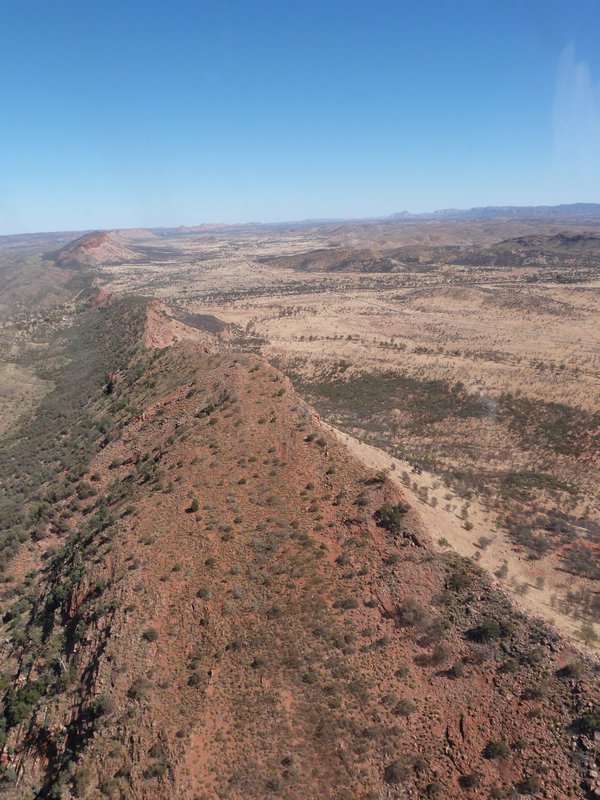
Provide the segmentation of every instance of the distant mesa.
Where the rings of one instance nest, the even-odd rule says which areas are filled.
[[[245,223],[234,223],[230,224],[226,223],[204,223],[193,226],[187,226],[183,225],[171,230],[176,233],[185,234],[212,232],[217,232],[225,230],[232,231],[230,230],[249,229],[264,226],[259,222],[247,222]]]
[[[191,233],[208,231],[219,230],[225,229],[229,227],[226,223],[205,223],[194,226],[188,226],[180,225],[176,230],[181,233]]]
[[[114,231],[114,235],[126,240],[131,240],[135,241],[140,240],[154,239],[158,236],[152,231],[145,228],[128,228],[124,229],[121,229]]]
[[[56,265],[71,268],[95,268],[103,265],[137,260],[140,256],[124,244],[119,233],[114,231],[96,231],[83,235],[59,250],[48,254],[48,258],[54,261]]]

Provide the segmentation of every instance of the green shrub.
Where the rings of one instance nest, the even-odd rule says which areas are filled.
[[[386,783],[394,785],[405,781],[410,775],[411,770],[407,766],[406,764],[399,760],[396,760],[389,764],[384,771],[384,779]]]
[[[513,626],[508,620],[502,619],[498,620],[493,618],[485,618],[479,625],[473,628],[468,632],[468,636],[471,640],[484,643],[503,638],[507,636],[512,632]]]
[[[358,608],[358,603],[355,599],[351,598],[336,601],[333,605],[334,608],[339,608],[349,610]]]
[[[166,774],[169,768],[168,764],[162,759],[154,762],[145,770],[144,774],[144,778],[149,779],[155,779],[161,777]]]
[[[499,740],[490,740],[484,748],[483,754],[486,759],[506,758],[510,753],[510,748],[506,742]]]
[[[403,716],[408,717],[415,711],[417,707],[415,703],[411,700],[407,698],[402,698],[398,703],[394,709],[394,713],[399,716]]]
[[[145,678],[142,677],[135,679],[128,691],[129,698],[135,700],[143,700],[148,696],[151,686],[150,682]]]
[[[400,533],[402,528],[403,516],[411,509],[407,503],[401,502],[395,505],[389,504],[385,504],[379,508],[375,515],[376,520],[378,525],[384,528],[394,535]]]
[[[114,709],[114,700],[110,695],[103,693],[94,699],[91,705],[91,710],[92,714],[95,718],[104,716],[111,713]]]
[[[451,678],[459,678],[464,676],[464,664],[461,662],[457,662],[449,669],[448,673]]]
[[[584,663],[579,661],[575,661],[568,664],[556,673],[561,677],[569,678],[578,679],[582,678],[585,674],[586,669]]]
[[[459,783],[461,787],[468,790],[477,788],[479,786],[481,778],[479,773],[474,772],[462,775],[461,775],[459,779]]]
[[[586,713],[575,722],[574,727],[580,732],[588,735],[592,735],[599,731],[600,731],[600,706],[597,706]]]
[[[423,622],[426,616],[425,610],[417,601],[410,597],[407,597],[397,608],[399,624],[406,626],[414,626]]]
[[[540,777],[533,775],[526,777],[517,784],[517,789],[520,794],[532,795],[538,793],[542,787]]]

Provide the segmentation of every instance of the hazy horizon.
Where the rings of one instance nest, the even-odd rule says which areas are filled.
[[[408,221],[421,217],[425,220],[447,213],[448,217],[440,216],[436,218],[442,221],[446,219],[452,219],[451,212],[462,214],[483,209],[508,209],[512,210],[546,208],[550,209],[563,208],[585,205],[591,205],[600,207],[600,203],[582,201],[570,203],[534,204],[523,206],[513,204],[499,205],[487,205],[465,208],[448,207],[422,211],[404,209],[378,216],[350,217],[333,216],[329,217],[308,217],[301,219],[258,220],[235,220],[228,222],[221,220],[205,220],[167,225],[146,226],[142,225],[129,225],[97,226],[86,228],[68,228],[49,230],[38,230],[16,231],[0,235],[0,236],[20,236],[71,233],[89,233],[99,231],[130,230],[142,229],[151,230],[176,230],[180,228],[188,229],[203,227],[209,228],[221,226],[236,227],[292,225],[342,223],[357,223],[395,221],[402,221],[402,215],[406,213]]]

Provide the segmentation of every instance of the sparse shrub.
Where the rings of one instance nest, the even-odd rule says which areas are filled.
[[[406,764],[399,760],[397,760],[389,764],[384,771],[384,779],[386,783],[394,785],[406,781],[410,775],[411,771]]]
[[[86,767],[80,766],[74,771],[72,779],[72,785],[74,793],[76,797],[86,797],[87,791],[92,779],[92,774],[90,769]]]
[[[464,664],[461,662],[456,662],[448,671],[450,677],[455,678],[459,678],[464,676]]]
[[[410,626],[415,626],[422,622],[426,618],[426,613],[424,609],[417,601],[410,597],[407,597],[398,608],[398,618],[401,625]]]
[[[480,774],[476,772],[472,772],[467,774],[461,775],[459,779],[459,784],[461,788],[469,790],[477,788],[479,786],[481,778]]]
[[[333,607],[348,610],[354,609],[358,608],[358,602],[353,598],[347,598],[334,602]]]
[[[499,740],[490,740],[484,748],[483,754],[486,759],[492,760],[498,758],[505,758],[509,756],[510,752],[510,748],[506,742]]]
[[[542,786],[540,778],[534,774],[526,777],[517,784],[517,789],[520,794],[532,795],[537,793],[541,790]]]
[[[403,716],[407,717],[411,715],[416,709],[416,704],[411,700],[407,698],[404,698],[399,701],[394,710],[394,713],[399,716]]]
[[[598,635],[593,625],[588,622],[583,622],[581,627],[577,634],[581,639],[584,643],[590,646],[594,644],[598,641]]]
[[[573,727],[580,732],[588,735],[592,735],[599,731],[600,731],[600,706],[597,706],[586,713],[575,722]]]
[[[505,563],[498,568],[498,570],[493,574],[500,579],[505,579],[508,575],[509,570],[507,564]]]
[[[91,705],[91,712],[94,717],[101,717],[112,713],[115,707],[114,700],[110,695],[103,693],[94,699]]]
[[[579,661],[575,661],[568,664],[560,670],[558,672],[559,677],[571,678],[576,679],[580,679],[585,673],[586,669],[584,663]]]
[[[150,682],[146,678],[140,677],[135,680],[128,691],[128,696],[134,700],[142,700],[147,697],[150,689]]]
[[[439,642],[435,644],[429,660],[432,665],[437,666],[441,665],[449,659],[451,652],[448,646],[442,642]]]
[[[511,633],[513,627],[509,620],[502,619],[498,620],[493,618],[485,618],[479,625],[471,629],[468,633],[468,638],[477,642],[488,642],[505,637]]]
[[[402,502],[395,505],[389,504],[384,504],[375,514],[377,524],[395,535],[401,532],[403,517],[411,508],[407,503]]]
[[[157,630],[153,626],[144,631],[143,636],[144,639],[149,642],[155,642],[158,638],[159,635]]]
[[[145,770],[144,775],[144,779],[155,779],[163,776],[169,769],[168,765],[165,761],[161,759],[154,762]]]
[[[455,567],[446,580],[446,587],[453,592],[460,592],[468,588],[473,583],[473,575],[472,568],[469,568],[466,563],[461,562],[455,566]]]

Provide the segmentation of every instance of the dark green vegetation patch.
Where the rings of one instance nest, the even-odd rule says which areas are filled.
[[[498,400],[498,416],[501,421],[506,421],[511,431],[517,435],[525,446],[547,449],[559,454],[578,457],[596,451],[600,446],[600,412],[593,413],[563,404],[538,400],[503,393]]]
[[[421,380],[402,373],[388,371],[375,374],[364,374],[345,379],[313,383],[307,387],[312,396],[319,398],[320,404],[326,411],[339,413],[350,418],[363,415],[362,424],[368,430],[381,428],[376,422],[370,422],[368,418],[398,410],[409,417],[409,423],[413,429],[423,430],[449,418],[467,419],[485,417],[488,411],[479,398],[469,393],[460,382],[452,385],[440,380]]]

